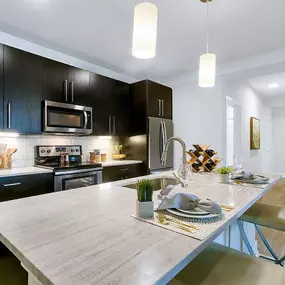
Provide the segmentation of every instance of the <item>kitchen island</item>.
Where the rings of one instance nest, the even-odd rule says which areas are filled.
[[[21,262],[23,267],[29,272],[29,285],[62,285],[111,284],[166,284],[207,246],[231,225],[242,214],[268,191],[281,177],[272,175],[270,185],[264,189],[237,185],[227,185],[218,183],[218,177],[214,174],[195,174],[193,182],[189,186],[189,191],[222,203],[234,206],[237,211],[235,215],[220,226],[212,235],[201,241],[134,219],[131,214],[135,213],[136,191],[122,186],[135,182],[138,178],[56,193],[7,202],[0,204],[0,239]],[[155,178],[165,176],[173,177],[171,173],[151,175],[147,178]]]

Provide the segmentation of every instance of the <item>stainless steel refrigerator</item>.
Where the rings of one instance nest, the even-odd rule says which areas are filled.
[[[147,128],[147,133],[145,134],[134,136],[127,139],[125,143],[128,156],[128,159],[134,159],[141,160],[144,162],[147,174],[151,173],[155,173],[169,170],[173,169],[174,151],[173,144],[169,145],[167,160],[166,164],[163,168],[161,161],[161,156],[165,145],[168,139],[174,135],[174,130],[173,121],[171,120],[153,117],[148,117]]]

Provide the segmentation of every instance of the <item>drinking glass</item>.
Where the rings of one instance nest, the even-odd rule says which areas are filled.
[[[190,181],[193,180],[193,174],[191,165],[187,164],[183,165],[183,163],[178,170],[178,176],[183,183],[186,188],[188,186]]]

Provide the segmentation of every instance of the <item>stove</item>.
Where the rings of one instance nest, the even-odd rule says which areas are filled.
[[[86,162],[82,161],[82,146],[76,145],[56,145],[52,146],[35,146],[35,166],[38,167],[45,168],[53,170],[54,174],[54,191],[70,190],[71,189],[89,186],[102,183],[102,165],[99,163],[94,163]],[[69,158],[62,160],[62,154]]]

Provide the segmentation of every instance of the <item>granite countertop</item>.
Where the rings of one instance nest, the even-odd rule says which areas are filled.
[[[111,160],[113,161],[101,162],[103,167],[117,166],[126,165],[139,164],[143,162],[139,160]]]
[[[52,173],[53,171],[54,170],[37,167],[16,167],[16,168],[0,170],[0,178],[10,177],[17,176],[26,175],[30,175],[48,173]],[[138,164],[142,163],[142,161],[134,160],[123,160],[121,161],[112,161],[102,162],[102,166],[105,167],[115,166],[126,165]]]
[[[21,167],[17,168],[7,169],[0,170],[0,178],[11,177],[15,176],[30,175],[39,174],[50,173],[54,172],[52,170],[36,167]]]
[[[193,182],[191,182],[189,191],[225,204],[229,204],[235,207],[237,211],[233,217],[224,223],[210,236],[202,241],[198,240],[139,221],[129,216],[135,212],[136,196],[136,190],[121,187],[139,178],[49,194],[40,196],[0,203],[0,239],[17,257],[26,269],[32,273],[44,285],[59,285],[74,284],[78,285],[97,284],[134,284],[138,285],[159,284],[166,284],[232,223],[267,192],[281,177],[271,175],[272,183],[265,189],[233,185],[219,184],[217,175],[210,174],[206,175],[195,174]],[[164,174],[150,175],[149,178],[166,177],[173,177],[170,172]]]

